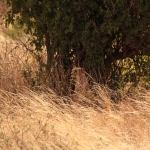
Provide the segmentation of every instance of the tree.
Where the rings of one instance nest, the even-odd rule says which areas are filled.
[[[96,77],[99,71],[102,77],[106,81],[112,72],[112,65],[116,63],[117,60],[122,60],[128,58],[134,58],[139,55],[145,55],[149,56],[150,26],[150,0],[103,0],[66,0],[55,0],[57,1],[49,0],[5,0],[6,4],[11,8],[8,14],[6,21],[7,24],[13,24],[16,19],[21,26],[26,25],[25,31],[27,34],[31,34],[34,38],[31,42],[36,46],[36,50],[42,50],[42,46],[46,46],[47,52],[47,70],[50,70],[56,58],[61,58],[64,65],[64,70],[66,71],[72,68],[73,64],[77,66],[83,67],[88,71],[93,70],[93,77]]]

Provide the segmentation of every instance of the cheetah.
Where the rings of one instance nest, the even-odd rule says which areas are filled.
[[[85,69],[80,67],[76,67],[72,69],[71,78],[72,82],[74,85],[74,91],[83,95],[85,95],[87,90],[89,87],[88,78],[86,76]]]

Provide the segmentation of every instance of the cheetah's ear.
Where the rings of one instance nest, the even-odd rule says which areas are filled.
[[[77,73],[77,70],[74,70],[73,73],[74,77]]]
[[[82,70],[80,71],[85,72],[85,69],[83,68],[80,69]]]

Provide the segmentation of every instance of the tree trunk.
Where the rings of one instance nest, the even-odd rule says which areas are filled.
[[[50,40],[50,36],[48,31],[47,24],[43,24],[43,30],[45,37],[45,43],[47,55],[46,65],[46,69],[48,73],[49,72],[52,64],[53,57],[53,53],[51,47]]]

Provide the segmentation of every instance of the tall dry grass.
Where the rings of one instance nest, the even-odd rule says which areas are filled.
[[[0,46],[0,150],[150,150],[150,91],[140,88],[132,93],[122,93],[121,97],[116,94],[119,94],[95,83],[92,88],[93,89],[88,90],[86,97],[79,93],[74,94],[69,97],[59,96],[51,89],[43,86],[36,86],[36,91],[31,89],[32,83],[37,77],[35,73],[38,71],[38,64],[28,50],[22,45],[20,41],[14,41],[1,35]],[[119,102],[117,104],[112,101],[112,97]],[[25,79],[25,71],[28,78]],[[78,97],[78,101],[74,99]]]
[[[99,103],[107,99],[110,103],[105,106],[111,108],[108,110],[95,105],[95,107],[91,105],[84,106],[74,102],[70,97],[59,97],[51,90],[47,88],[38,89],[41,92],[34,92],[26,88],[21,91],[17,91],[16,94],[2,90],[0,90],[0,149],[5,150],[43,150],[150,150],[150,99],[149,101],[150,91],[141,91],[144,89],[139,90],[135,95],[125,95],[124,100],[118,104],[113,104],[108,96],[99,85],[95,85],[95,89],[100,89],[93,92],[102,97],[97,97],[93,99],[82,98],[84,100],[92,103],[93,100],[97,100]]]
[[[34,86],[38,79],[39,80],[38,76],[39,70],[39,66],[38,62],[32,52],[34,50],[29,45],[28,39],[23,37],[19,37],[19,38],[14,40],[6,35],[7,34],[3,33],[0,32],[1,33],[0,38],[0,88],[9,91],[14,91],[23,87],[23,86],[30,87]]]

